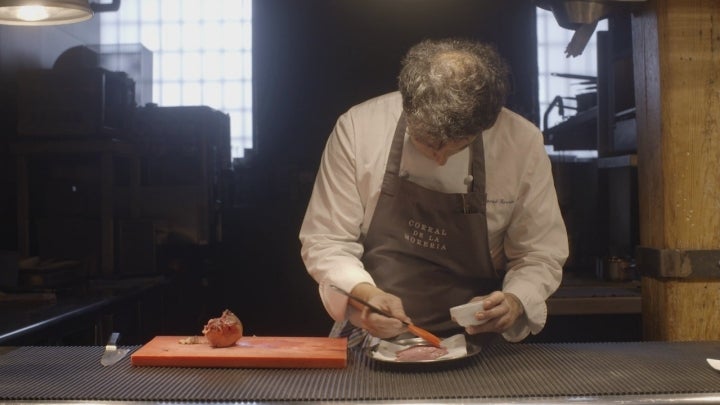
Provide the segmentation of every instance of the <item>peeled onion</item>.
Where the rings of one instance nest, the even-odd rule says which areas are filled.
[[[243,331],[243,327],[241,322],[236,315],[229,310],[226,309],[219,318],[210,319],[206,325],[204,326],[203,333],[211,346],[216,347],[227,347],[232,346],[242,337]]]

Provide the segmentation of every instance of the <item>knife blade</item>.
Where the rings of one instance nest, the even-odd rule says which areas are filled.
[[[417,336],[422,338],[431,344],[436,347],[441,347],[441,339],[430,332],[412,324],[404,321],[379,308],[360,298],[355,296],[341,288],[331,284],[330,287],[351,299],[367,307],[372,311],[386,317],[400,320],[408,329],[408,331]]]
[[[106,345],[105,350],[102,357],[101,356],[100,363],[104,366],[108,366],[112,365],[116,363],[123,358],[128,353],[129,349],[122,349],[117,347],[117,343],[119,339],[119,332],[113,332],[110,336]]]

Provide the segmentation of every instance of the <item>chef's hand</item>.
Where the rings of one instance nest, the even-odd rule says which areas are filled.
[[[349,303],[361,311],[360,320],[361,325],[356,325],[368,331],[371,335],[381,338],[388,338],[396,336],[404,332],[406,328],[400,320],[394,318],[390,318],[374,312],[367,307],[350,299]],[[406,322],[410,322],[410,318],[405,314],[402,303],[399,297],[385,292],[376,287],[366,283],[360,283],[352,289],[352,294]]]
[[[465,327],[468,334],[474,334],[492,332],[502,333],[509,329],[515,322],[518,318],[524,314],[524,309],[522,303],[514,294],[495,291],[489,295],[481,297],[475,297],[471,301],[483,300],[483,310],[475,314],[477,320],[487,320],[483,324]]]

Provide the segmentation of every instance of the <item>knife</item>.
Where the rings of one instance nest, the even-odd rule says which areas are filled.
[[[128,353],[129,349],[120,349],[116,346],[119,339],[119,332],[113,332],[110,337],[105,347],[105,352],[101,358],[100,363],[104,366],[108,366],[112,365],[116,363],[123,358]]]
[[[417,336],[422,338],[431,344],[436,347],[441,347],[441,339],[430,332],[426,330],[402,320],[379,308],[360,298],[353,295],[337,286],[331,284],[330,287],[351,299],[367,307],[372,311],[386,317],[400,320],[408,329],[408,331]]]

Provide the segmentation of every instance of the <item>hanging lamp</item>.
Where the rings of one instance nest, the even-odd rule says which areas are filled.
[[[73,23],[84,21],[90,19],[93,15],[93,11],[89,4],[88,0],[0,0],[0,24],[37,26],[40,25],[53,25]]]

